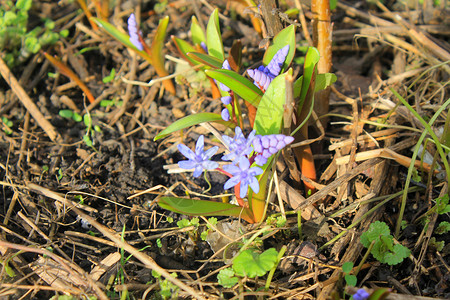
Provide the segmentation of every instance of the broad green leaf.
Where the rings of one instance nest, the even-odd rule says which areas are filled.
[[[204,42],[206,45],[206,38],[204,32],[202,28],[198,22],[197,18],[194,16],[192,16],[191,26],[190,29],[192,36],[192,42],[195,44],[201,44],[201,42]]]
[[[222,68],[222,61],[210,55],[202,53],[196,52],[189,52],[191,53],[187,53],[187,54],[189,58],[194,60],[196,64],[201,63],[202,63],[215,69],[219,69]]]
[[[315,92],[326,89],[328,87],[335,83],[337,79],[337,77],[335,74],[331,73],[326,73],[322,74],[317,74],[316,79],[315,88]]]
[[[211,15],[209,21],[207,25],[206,42],[209,54],[217,58],[221,61],[224,61],[225,57],[224,56],[224,52],[222,40],[219,23],[218,9],[215,9]]]
[[[337,2],[339,1],[336,0],[332,0],[328,1],[330,2],[330,10],[334,10],[337,6]]]
[[[183,198],[173,197],[162,197],[158,202],[159,206],[165,209],[178,213],[191,216],[228,216],[241,217],[247,221],[252,219],[248,210],[248,209],[235,205],[228,203],[218,202],[203,200]]]
[[[147,61],[152,62],[152,58],[144,51],[141,51],[136,48],[130,40],[130,36],[120,31],[111,24],[108,22],[94,17],[92,18],[98,26],[102,28],[110,35],[125,46],[133,50],[146,59]]]
[[[255,119],[254,128],[256,130],[256,134],[263,135],[276,134],[280,133],[283,117],[285,100],[286,78],[287,73],[292,74],[292,68],[289,71],[276,77],[270,84],[267,90],[264,94],[259,104]]]
[[[337,78],[335,74],[331,73],[327,73],[323,74],[317,74],[316,77],[315,92],[326,89],[329,86],[336,82]],[[295,81],[294,86],[294,98],[298,98],[300,95],[302,88],[303,80],[303,76],[301,76]]]
[[[243,76],[232,71],[223,69],[219,69],[215,70],[205,70],[206,74],[212,78],[224,84],[228,87],[243,99],[258,108],[258,106],[263,95],[262,91],[257,87],[253,83]]]
[[[266,67],[272,59],[276,52],[285,46],[289,44],[290,45],[288,54],[283,65],[282,71],[287,69],[287,68],[291,63],[295,54],[296,47],[295,34],[295,25],[290,25],[281,31],[275,36],[273,40],[273,44],[267,49],[264,55],[263,63]]]
[[[344,273],[349,273],[351,272],[354,265],[353,262],[349,261],[351,262],[346,262],[342,265],[342,269]]]
[[[304,101],[308,92],[308,89],[310,85],[312,78],[314,74],[315,68],[319,60],[320,56],[318,50],[314,47],[309,47],[305,58],[304,71],[300,96],[300,101]]]
[[[377,239],[381,236],[389,236],[390,234],[390,230],[386,223],[378,221],[376,221],[370,225],[369,230],[365,231],[361,236],[361,242],[365,248],[369,247],[372,242],[373,241]]]
[[[198,61],[195,60],[188,56],[188,53],[191,52],[195,51],[195,48],[189,43],[181,39],[174,36],[171,37],[179,53],[184,59],[188,61],[192,64],[195,65],[199,64]]]
[[[357,282],[357,277],[354,275],[346,274],[344,277],[347,285],[350,286],[356,286]]]
[[[200,113],[192,115],[189,115],[183,118],[176,121],[170,125],[165,129],[158,134],[154,139],[155,141],[168,135],[173,132],[187,128],[191,126],[197,125],[201,123],[208,122],[217,122],[234,129],[235,125],[231,122],[227,122],[223,120],[220,114],[211,113],[203,112],[205,113]]]
[[[274,267],[277,261],[278,252],[273,248],[271,248],[260,254],[256,252],[252,249],[245,250],[236,257],[233,261],[233,269],[238,276],[253,278],[257,276],[263,276]]]

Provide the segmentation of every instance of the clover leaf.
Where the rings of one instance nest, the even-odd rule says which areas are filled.
[[[277,257],[278,253],[274,248],[271,248],[260,254],[253,249],[248,249],[239,254],[233,261],[233,269],[238,276],[248,276],[249,278],[253,278],[257,276],[262,276],[266,274],[269,270],[273,268],[277,261]]]

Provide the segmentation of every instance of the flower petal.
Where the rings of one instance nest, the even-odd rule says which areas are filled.
[[[195,149],[195,154],[199,156],[204,152],[204,136],[202,135],[200,135],[197,141]]]
[[[191,160],[195,160],[196,156],[194,152],[185,145],[183,144],[179,144],[177,147],[181,154],[182,154],[187,158]]]
[[[197,163],[193,162],[195,161],[189,160],[178,161],[178,166],[183,169],[192,169],[196,167]]]
[[[240,178],[238,177],[233,177],[229,179],[228,180],[225,184],[224,187],[225,191],[226,190],[236,185],[240,182]]]

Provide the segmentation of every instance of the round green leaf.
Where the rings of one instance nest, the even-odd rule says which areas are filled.
[[[248,276],[249,278],[253,278],[257,276],[263,276],[274,267],[277,261],[277,257],[278,253],[274,248],[271,248],[260,254],[256,252],[252,249],[248,249],[239,254],[233,261],[233,269],[238,276]]]

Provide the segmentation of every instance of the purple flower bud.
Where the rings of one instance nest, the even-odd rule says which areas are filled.
[[[222,69],[231,70],[231,68],[229,64],[228,60],[224,60],[223,64],[222,65]]]
[[[270,141],[269,136],[262,136],[261,138],[261,142],[263,146],[264,149],[266,149],[270,147]]]
[[[285,46],[279,50],[277,52],[269,63],[266,68],[268,69],[273,76],[278,76],[281,70],[282,65],[283,65],[287,55],[289,52],[290,45]]]
[[[229,112],[227,108],[224,108],[221,113],[222,118],[224,121],[228,121],[230,120],[230,116]]]
[[[259,134],[258,137],[257,135],[253,141],[253,147],[254,149],[257,153],[261,153],[263,151],[263,147],[261,143],[261,138],[260,140],[261,136]]]
[[[259,155],[255,157],[255,162],[259,165],[264,165],[269,157],[275,154],[282,149],[288,144],[292,143],[294,140],[294,138],[290,136],[286,136],[282,134],[275,134],[271,135],[262,136],[258,135],[253,139],[252,145],[256,153],[259,153]]]
[[[200,44],[200,45],[204,50],[207,54],[208,53],[208,49],[206,44],[204,44],[206,43],[202,41]]]
[[[259,86],[259,88],[265,91],[266,90],[273,79],[270,74],[267,74],[257,69],[250,69],[246,71],[251,79],[252,78],[254,81],[255,85]]]
[[[221,100],[224,105],[228,105],[231,104],[232,98],[231,96],[223,96],[225,97],[221,97]]]
[[[269,151],[268,149],[264,149],[262,153],[262,156],[267,159],[271,156],[273,155],[269,152]]]
[[[267,163],[267,158],[265,158],[261,155],[257,155],[255,158],[255,160],[254,160],[257,165],[262,166]]]
[[[138,31],[138,27],[134,13],[133,13],[129,16],[128,21],[128,29],[130,37],[130,41],[138,50],[142,51],[144,48],[140,41]]]

